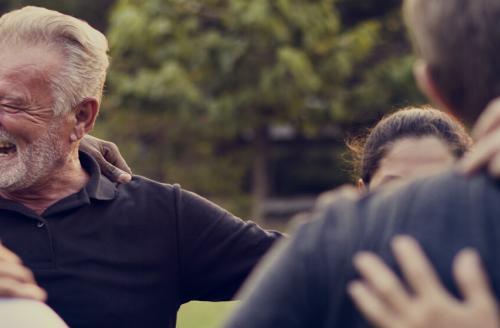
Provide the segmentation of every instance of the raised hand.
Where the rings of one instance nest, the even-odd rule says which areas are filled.
[[[47,296],[45,291],[38,286],[31,271],[23,265],[19,257],[4,246],[0,244],[0,297],[12,297],[27,298],[41,301],[45,301]]]
[[[89,135],[85,135],[80,144],[80,149],[91,155],[98,163],[102,173],[112,181],[115,182],[126,183],[130,181],[132,177],[132,173],[130,169],[122,156],[118,148],[114,143],[96,138]]]
[[[353,262],[364,280],[352,282],[348,287],[348,291],[358,308],[373,325],[383,328],[469,328],[477,327],[490,328],[499,328],[497,305],[480,262],[479,256],[472,250],[468,249],[460,251],[454,261],[454,277],[465,300],[459,300],[449,293],[441,283],[431,264],[416,241],[409,237],[396,237],[393,243],[393,251],[402,271],[404,277],[412,291],[408,291],[400,280],[392,271],[378,256],[366,252],[357,254]]]
[[[460,165],[461,170],[466,174],[471,174],[485,167],[490,175],[496,177],[500,177],[500,99],[496,99],[490,103],[478,120],[473,130],[473,136],[475,140],[475,144],[461,162]]]

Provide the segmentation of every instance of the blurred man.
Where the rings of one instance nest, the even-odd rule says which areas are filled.
[[[102,34],[78,19],[42,8],[26,7],[3,15],[0,19],[0,221],[0,237],[5,247],[0,247],[0,295],[27,297],[43,301],[46,293],[36,286],[34,278],[48,294],[48,304],[72,327],[174,327],[179,306],[191,300],[227,300],[231,298],[249,272],[279,234],[265,231],[251,223],[246,223],[206,200],[175,185],[166,185],[138,177],[126,184],[116,185],[102,175],[95,160],[85,153],[78,153],[78,143],[92,127],[98,112],[108,65],[107,42]],[[22,267],[21,260],[34,274]]]
[[[438,176],[423,179],[404,187],[383,190],[357,198],[339,195],[338,200],[316,211],[313,220],[299,228],[294,239],[283,245],[266,262],[262,271],[246,289],[246,301],[227,326],[232,327],[363,327],[369,325],[356,310],[346,291],[347,285],[356,275],[352,262],[353,255],[361,250],[375,252],[395,268],[389,245],[393,236],[400,234],[411,235],[421,243],[445,285],[456,295],[458,290],[452,279],[451,266],[454,255],[464,247],[477,248],[493,283],[493,289],[498,299],[500,279],[500,264],[496,255],[500,245],[500,186],[495,180],[482,173],[469,179],[452,171]],[[497,57],[500,46],[500,2],[493,0],[460,1],[406,0],[405,15],[420,59],[415,68],[416,78],[421,89],[441,108],[451,111],[473,123],[489,102],[500,95],[500,62]],[[393,308],[406,304],[402,293],[392,293],[393,281],[384,280],[373,285],[392,297],[384,300]],[[403,268],[412,281],[423,281],[417,277],[425,268],[418,264]],[[477,143],[495,149],[490,136]],[[498,159],[491,159],[490,168],[498,167]],[[387,327],[400,327],[397,321]],[[359,286],[350,292],[359,293]],[[492,307],[487,305],[484,314]],[[411,324],[403,327],[419,327]]]

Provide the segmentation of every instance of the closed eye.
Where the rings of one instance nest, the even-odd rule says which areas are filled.
[[[22,111],[25,109],[19,106],[7,104],[0,104],[0,108],[1,107],[7,111],[10,112],[17,112]]]

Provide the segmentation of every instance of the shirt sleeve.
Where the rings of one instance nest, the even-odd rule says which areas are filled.
[[[231,299],[254,267],[271,246],[275,240],[281,237],[281,233],[264,230],[252,222],[239,219],[218,206],[195,194],[178,188],[177,198],[178,242],[181,291],[181,303],[193,300],[218,301]]]
[[[345,286],[352,271],[351,256],[358,243],[357,230],[360,225],[353,215],[355,203],[347,199],[341,198],[336,201],[334,206],[317,207],[307,222],[301,225],[291,239],[282,241],[266,258],[246,284],[242,293],[243,302],[225,326],[227,328],[244,328],[257,327],[261,328],[282,327],[292,328],[299,327],[342,327],[338,320],[339,310],[346,300]]]
[[[300,327],[319,327],[322,320],[320,316],[325,312],[320,309],[325,306],[325,300],[323,292],[326,288],[321,277],[322,265],[317,262],[317,257],[311,253],[310,242],[308,235],[309,225],[305,223],[291,240],[280,241],[268,255],[245,285],[242,291],[243,302],[224,327],[229,328],[238,328],[255,327],[264,328],[285,327],[289,328]]]

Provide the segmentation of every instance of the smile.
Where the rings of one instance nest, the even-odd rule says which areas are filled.
[[[4,156],[15,153],[17,149],[16,145],[10,142],[4,141],[0,141],[0,156]]]

